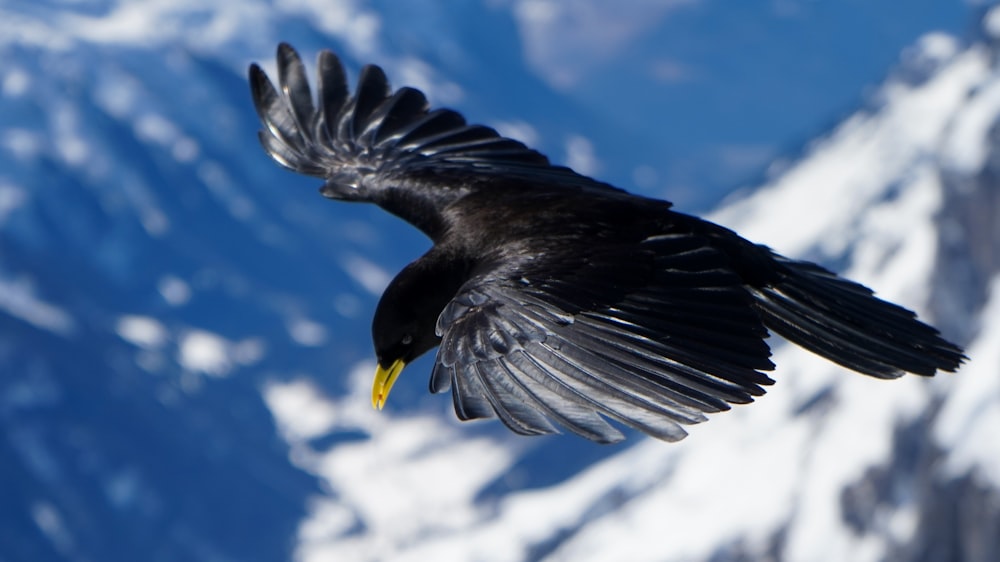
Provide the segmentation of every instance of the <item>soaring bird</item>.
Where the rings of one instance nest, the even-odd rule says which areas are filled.
[[[436,394],[451,389],[456,414],[462,420],[497,417],[515,433],[530,435],[558,432],[560,427],[594,441],[608,443],[624,439],[610,419],[662,440],[675,441],[687,435],[683,427],[758,396],[774,381],[762,372],[774,369],[766,340],[770,331],[851,370],[884,379],[956,370],[964,359],[963,351],[904,308],[875,297],[871,290],[812,263],[786,258],[719,225],[673,210],[669,202],[639,196],[551,163],[544,155],[483,125],[469,125],[455,110],[430,108],[425,95],[413,88],[391,89],[382,68],[366,65],[351,96],[341,61],[327,50],[317,56],[318,96],[312,94],[303,62],[292,47],[282,43],[277,50],[277,88],[256,63],[248,69],[252,95],[263,129],[258,136],[266,152],[283,167],[323,180],[321,195],[334,200],[371,202],[414,225],[433,241],[432,249],[403,269],[386,288],[374,313],[372,334],[377,365],[371,400],[380,410],[404,366],[437,346],[429,389]]]

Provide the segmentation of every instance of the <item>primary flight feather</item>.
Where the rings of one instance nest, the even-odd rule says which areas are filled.
[[[318,55],[318,96],[313,96],[302,60],[291,46],[281,43],[277,55],[277,88],[257,65],[250,66],[249,78],[254,102],[263,126],[259,139],[269,155],[286,168],[324,180],[321,193],[331,199],[372,202],[416,226],[435,243],[427,253],[403,269],[385,290],[374,315],[372,334],[378,365],[373,390],[373,404],[380,409],[405,364],[438,346],[430,383],[432,393],[450,390],[459,419],[497,417],[511,430],[525,435],[557,432],[561,427],[599,443],[623,439],[609,419],[671,442],[685,437],[684,425],[705,421],[705,415],[751,401],[774,382],[762,372],[773,369],[766,339],[770,330],[807,349],[855,371],[880,378],[956,370],[964,359],[962,350],[903,308],[877,298],[869,288],[842,278],[816,264],[788,259],[719,225],[672,210],[669,202],[637,196],[552,163],[543,155],[482,125],[469,125],[456,111],[430,108],[424,94],[410,87],[393,90],[378,66],[364,66],[352,96],[340,60],[327,50]]]

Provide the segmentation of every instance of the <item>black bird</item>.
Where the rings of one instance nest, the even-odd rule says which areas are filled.
[[[404,268],[386,289],[375,312],[372,330],[377,363],[372,404],[380,409],[404,365],[439,345],[430,381],[431,392],[451,391],[459,419],[496,417],[518,434],[552,434],[560,426],[599,443],[624,439],[608,418],[670,442],[686,436],[682,425],[705,421],[705,414],[729,409],[732,403],[749,403],[774,381],[761,372],[774,369],[766,339],[769,330],[851,370],[884,379],[956,370],[964,359],[962,350],[904,308],[876,298],[871,290],[809,262],[789,259],[713,223],[673,211],[669,202],[638,196],[550,163],[545,156],[482,125],[469,125],[455,110],[430,109],[424,94],[412,88],[391,89],[383,70],[370,64],[362,69],[354,95],[350,94],[339,58],[326,50],[318,56],[318,100],[313,97],[301,58],[285,43],[277,49],[278,89],[257,64],[250,67],[249,78],[256,110],[264,126],[259,138],[268,154],[284,167],[325,181],[320,193],[331,199],[374,203],[416,226],[435,243],[426,254]]]

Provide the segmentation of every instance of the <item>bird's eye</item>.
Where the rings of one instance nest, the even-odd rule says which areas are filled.
[[[405,334],[400,342],[404,345],[409,345],[412,343],[413,339],[412,335],[408,334]]]

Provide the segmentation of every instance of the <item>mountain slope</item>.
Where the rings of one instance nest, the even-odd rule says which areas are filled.
[[[970,363],[957,374],[925,380],[914,377],[888,382],[856,376],[790,345],[777,349],[777,384],[757,403],[716,417],[670,448],[647,440],[547,487],[522,489],[518,483],[518,444],[467,438],[432,417],[375,418],[357,409],[364,396],[366,368],[359,368],[355,396],[326,401],[304,382],[273,387],[266,396],[303,466],[325,480],[335,493],[317,500],[300,530],[300,559],[663,560],[723,559],[836,560],[994,560],[1000,553],[995,529],[1000,528],[1000,445],[989,436],[1000,430],[1000,398],[994,350],[1000,348],[994,292],[998,248],[980,227],[997,223],[997,185],[990,167],[995,144],[990,123],[1000,122],[1000,81],[989,40],[964,47],[946,35],[925,36],[880,91],[872,108],[852,116],[764,186],[723,207],[713,218],[783,252],[827,263],[971,340]],[[330,413],[323,428],[366,427],[372,440],[328,449],[311,446],[294,404],[318,403]],[[959,218],[972,207],[981,213],[975,226]],[[358,493],[359,480],[388,494]],[[955,283],[955,276],[975,278],[981,284]],[[481,489],[505,489],[482,496]]]
[[[426,246],[407,226],[373,208],[322,203],[311,181],[280,171],[260,151],[244,73],[251,58],[267,62],[278,40],[291,39],[306,53],[333,47],[352,67],[374,59],[385,63],[394,81],[428,88],[433,97],[535,142],[556,159],[597,167],[624,185],[636,163],[619,157],[640,139],[548,86],[524,66],[513,3],[470,3],[444,15],[432,4],[380,17],[368,2],[315,0],[287,2],[42,2],[0,4],[0,205],[0,557],[4,560],[281,560],[293,551],[299,559],[676,559],[803,558],[996,559],[1000,477],[993,437],[998,428],[996,287],[1000,154],[994,16],[971,46],[935,34],[915,47],[870,110],[857,114],[775,174],[774,181],[721,209],[714,218],[794,256],[814,258],[876,287],[881,295],[915,308],[969,346],[972,361],[956,376],[879,382],[848,373],[789,348],[778,350],[778,384],[755,405],[717,416],[674,447],[632,437],[626,446],[602,448],[572,437],[519,439],[495,423],[459,424],[448,401],[426,394],[427,363],[412,365],[382,414],[369,408],[370,344],[366,328],[376,299],[390,275]],[[462,22],[496,20],[489,34]],[[421,28],[415,15],[435,20]]]

